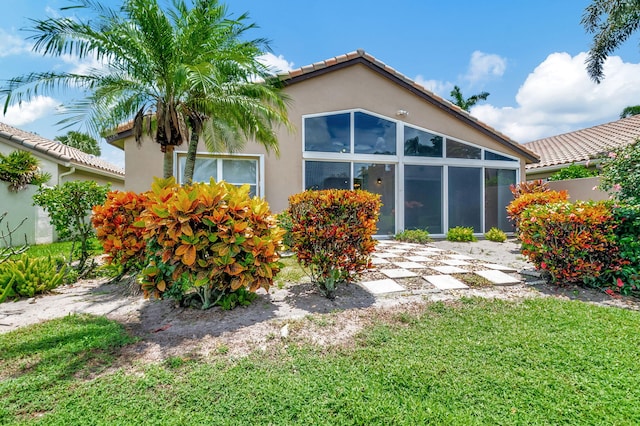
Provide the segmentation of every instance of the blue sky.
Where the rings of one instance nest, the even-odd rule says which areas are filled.
[[[521,143],[616,120],[624,106],[640,104],[640,34],[632,36],[605,64],[605,80],[599,86],[590,81],[586,73],[584,63],[591,39],[579,22],[589,0],[460,0],[456,1],[426,0],[367,1],[361,0],[325,0],[320,2],[234,0],[226,2],[231,13],[236,16],[246,11],[259,27],[249,35],[269,38],[272,51],[264,60],[281,70],[296,68],[362,48],[383,62],[447,99],[454,84],[460,86],[465,97],[487,90],[491,96],[470,111],[475,116]],[[58,12],[59,7],[69,4],[67,0],[23,0],[14,2],[0,14],[0,81],[36,70],[59,69],[75,69],[84,66],[71,58],[56,61],[34,55],[26,38],[30,34],[22,29],[30,25],[29,18],[41,18]],[[62,93],[36,99],[10,111],[0,121],[51,138],[67,132],[54,124],[62,118],[55,109],[73,94]],[[117,164],[123,165],[123,154],[102,141],[103,157]],[[118,5],[120,0],[104,0],[107,4]]]

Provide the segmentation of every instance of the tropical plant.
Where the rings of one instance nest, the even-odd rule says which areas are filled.
[[[581,21],[587,32],[593,34],[593,41],[586,60],[588,74],[595,82],[600,83],[604,77],[604,63],[608,56],[626,41],[640,26],[640,3],[636,1],[593,0],[591,4],[586,8]]]
[[[51,223],[61,239],[68,239],[73,241],[69,258],[69,263],[71,263],[78,244],[79,248],[79,263],[76,267],[80,273],[84,273],[86,262],[89,257],[91,247],[89,239],[94,236],[94,231],[90,221],[90,215],[94,206],[103,204],[109,191],[109,185],[99,185],[93,181],[70,181],[63,184],[48,188],[40,187],[37,193],[33,196],[34,204],[40,206],[48,213]]]
[[[505,232],[496,227],[492,227],[492,228],[484,234],[485,238],[490,241],[497,242],[502,242],[506,241],[507,237]]]
[[[482,92],[478,94],[465,98],[462,93],[460,87],[456,85],[450,93],[451,98],[450,101],[465,111],[469,112],[471,108],[481,100],[486,100],[491,93],[486,92]]]
[[[404,230],[394,236],[394,239],[400,241],[414,243],[422,244],[431,242],[432,240],[429,233],[427,229],[413,229],[411,230]]]
[[[572,163],[572,164],[560,170],[552,175],[547,179],[550,181],[556,181],[572,179],[576,179],[596,176],[598,175],[598,171],[594,169],[590,169],[584,165]]]
[[[56,136],[54,140],[68,146],[76,148],[90,155],[99,156],[101,155],[101,150],[97,140],[89,134],[76,131],[69,131],[66,135]]]
[[[0,180],[5,181],[9,183],[8,189],[13,192],[17,192],[26,188],[28,184],[35,185],[45,184],[52,176],[48,173],[41,173],[39,166],[39,160],[30,153],[26,151],[16,150],[7,155],[0,154]]]
[[[448,230],[446,237],[447,241],[458,242],[474,242],[478,240],[473,234],[474,231],[472,227],[467,227],[457,226]]]
[[[74,17],[63,16],[33,21],[34,52],[52,57],[73,56],[80,60],[96,59],[102,66],[89,68],[83,74],[53,71],[33,73],[11,79],[2,90],[5,97],[4,109],[44,92],[52,92],[60,88],[84,89],[86,97],[65,106],[71,115],[60,122],[69,126],[85,122],[92,133],[107,134],[124,122],[132,122],[134,139],[140,144],[144,134],[152,135],[164,154],[164,177],[173,175],[173,149],[189,139],[189,125],[191,130],[186,180],[190,181],[189,170],[194,164],[198,137],[202,134],[207,146],[216,150],[234,151],[247,139],[252,138],[277,152],[279,147],[272,126],[282,123],[287,124],[285,99],[279,87],[279,80],[269,77],[267,68],[256,59],[269,47],[264,39],[249,40],[245,33],[256,26],[246,23],[247,15],[243,14],[236,19],[230,19],[226,7],[215,0],[193,0],[190,8],[185,0],[174,0],[170,9],[162,9],[157,0],[123,0],[122,6],[116,10],[94,0],[73,0],[71,6],[62,8],[61,12],[73,11]],[[95,15],[87,19],[77,18],[83,11]]]
[[[640,205],[640,168],[637,167],[640,162],[640,140],[610,153],[602,162],[601,180],[599,185],[600,189],[608,192],[617,199],[633,205]]]
[[[634,106],[628,106],[624,108],[620,115],[620,119],[621,119],[629,117],[640,114],[640,105],[636,105]]]
[[[23,253],[20,257],[0,265],[0,303],[10,298],[19,297],[32,297],[36,294],[44,293],[63,284],[63,280],[66,272],[66,266],[61,264],[55,258],[49,257],[32,258]]]
[[[515,198],[517,198],[524,194],[533,193],[538,193],[551,191],[548,182],[539,179],[531,181],[521,182],[516,185],[510,185],[510,190]]]

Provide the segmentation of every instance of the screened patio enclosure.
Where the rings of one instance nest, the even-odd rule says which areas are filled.
[[[519,181],[520,160],[516,157],[408,124],[396,119],[385,117],[363,110],[350,110],[303,116],[303,189],[363,189],[381,195],[382,206],[378,227],[378,236],[391,235],[406,229],[427,229],[432,236],[444,236],[449,228],[459,226],[471,227],[477,235],[495,227],[511,233],[514,229],[507,218],[505,208],[513,198],[509,186]]]

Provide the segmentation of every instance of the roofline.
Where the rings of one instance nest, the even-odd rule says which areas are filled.
[[[525,173],[534,175],[543,173],[554,172],[564,169],[573,164],[578,165],[582,165],[588,167],[588,165],[597,165],[603,162],[601,158],[596,158],[594,159],[584,160],[567,162],[545,166],[539,167],[533,167],[529,168],[525,167]]]
[[[317,63],[307,67],[303,67],[288,74],[282,74],[281,79],[285,86],[296,84],[317,76],[358,64],[361,64],[393,81],[434,106],[456,117],[480,132],[496,140],[499,144],[512,149],[524,156],[531,163],[539,162],[539,156],[517,143],[482,125],[465,111],[432,93],[405,76],[401,76],[398,72],[371,57],[362,50],[359,50],[355,53],[345,55],[345,59],[334,58],[324,63]]]
[[[56,163],[65,167],[72,167],[104,176],[118,179],[124,181],[125,175],[106,170],[81,163],[65,155],[48,150],[41,149],[37,143],[34,143],[27,139],[2,131],[0,131],[0,135],[8,142],[20,147],[26,148],[31,152],[45,155]]]

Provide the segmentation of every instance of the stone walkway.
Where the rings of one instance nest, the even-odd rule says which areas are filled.
[[[484,261],[452,251],[440,249],[432,245],[406,243],[393,240],[381,240],[372,256],[372,262],[375,268],[366,274],[359,284],[374,295],[381,295],[409,291],[437,291],[459,289],[467,289],[471,286],[512,285],[519,284],[524,281],[514,268]]]

